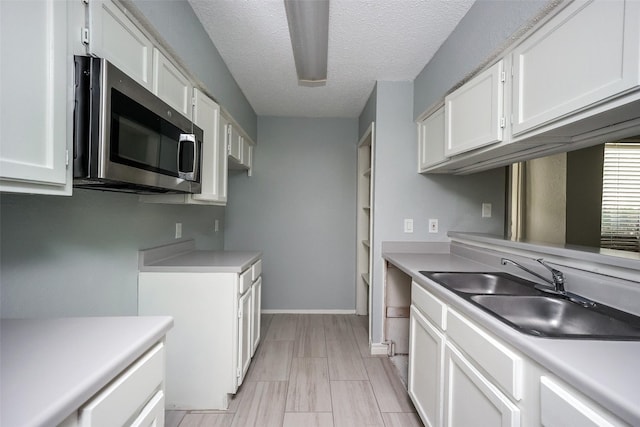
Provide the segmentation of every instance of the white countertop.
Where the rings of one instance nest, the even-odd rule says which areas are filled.
[[[26,319],[3,319],[0,324],[0,426],[54,426],[63,421],[154,344],[160,340],[173,325],[172,317],[84,317],[78,318]]]
[[[640,341],[608,341],[555,339],[535,337],[520,333],[454,293],[424,277],[419,271],[462,271],[489,272],[501,270],[460,256],[447,254],[383,253],[384,258],[412,277],[414,281],[438,297],[499,337],[586,395],[590,397],[617,416],[634,426],[640,426],[640,371],[637,367],[640,356]]]
[[[258,251],[219,251],[197,250],[193,240],[189,240],[139,251],[139,271],[144,272],[202,272],[225,273],[241,273],[262,257],[262,253]]]

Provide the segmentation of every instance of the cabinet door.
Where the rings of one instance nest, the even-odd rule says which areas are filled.
[[[489,381],[451,344],[447,342],[445,354],[445,414],[444,425],[448,427],[483,426],[520,427],[520,411],[500,390]]]
[[[206,96],[199,89],[194,89],[194,110],[193,115],[194,123],[204,131],[202,152],[201,173],[202,184],[201,193],[193,196],[195,200],[218,202],[226,202],[226,185],[227,163],[226,150],[224,147],[224,138],[221,142],[219,129],[220,111],[219,105]]]
[[[3,59],[0,63],[0,191],[70,195],[72,186],[71,168],[67,166],[67,158],[71,135],[67,128],[70,103],[67,98],[68,87],[72,86],[72,58],[67,49],[67,2],[49,0],[45,1],[0,1],[0,39]]]
[[[242,163],[242,156],[243,152],[242,149],[243,141],[243,137],[239,134],[238,129],[234,126],[230,124],[229,150],[229,157],[238,163]]]
[[[242,151],[242,164],[249,169],[251,169],[252,157],[252,153],[253,147],[247,140],[243,138]]]
[[[501,60],[490,68],[481,73],[445,98],[445,115],[446,119],[445,130],[445,156],[451,156],[465,152],[502,141],[505,122],[504,115],[504,84],[505,78],[504,69],[504,61]]]
[[[239,298],[238,323],[238,359],[237,386],[240,386],[249,367],[251,359],[251,352],[252,344],[251,329],[252,325],[251,318],[252,303],[251,298],[251,292],[248,291]]]
[[[165,102],[188,118],[192,118],[192,96],[193,88],[187,77],[164,56],[159,50],[154,48],[153,52],[154,62],[153,93]]]
[[[444,336],[412,305],[410,311],[410,323],[408,375],[408,392],[424,424],[429,427],[440,426],[442,421],[443,371],[444,347]]]
[[[640,32],[638,28],[640,21],[640,4],[636,1],[603,1],[574,2],[534,33],[513,51],[514,74],[513,91],[513,134],[518,135],[617,94],[637,87],[640,83]]]
[[[584,427],[604,427],[623,426],[623,422],[603,413],[603,410],[593,403],[589,403],[577,393],[555,381],[549,377],[543,376],[541,379],[540,400],[541,398],[541,422],[544,427],[562,427],[572,425]]]
[[[423,172],[429,167],[443,162],[447,159],[444,154],[445,146],[445,120],[444,107],[442,107],[418,124],[418,134],[419,164],[418,166],[419,172]]]
[[[252,318],[251,335],[252,339],[251,358],[255,353],[256,349],[260,341],[261,315],[261,284],[262,280],[260,277],[253,283],[251,292],[252,294]]]
[[[89,52],[97,56],[105,58],[132,78],[149,90],[152,90],[152,60],[153,44],[145,35],[112,0],[90,0],[89,5]]]

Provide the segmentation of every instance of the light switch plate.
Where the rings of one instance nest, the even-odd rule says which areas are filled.
[[[482,217],[485,218],[490,218],[492,215],[492,204],[490,203],[482,203]]]
[[[404,232],[407,233],[413,233],[413,219],[409,219],[411,218],[407,219],[404,219]]]

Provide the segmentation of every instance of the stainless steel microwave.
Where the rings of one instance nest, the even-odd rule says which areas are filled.
[[[73,161],[74,187],[147,194],[156,193],[200,193],[200,166],[203,132],[188,119],[106,60],[87,56],[75,56],[74,156]]]

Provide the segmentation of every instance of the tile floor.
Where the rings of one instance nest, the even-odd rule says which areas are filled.
[[[166,427],[344,427],[372,426],[389,427],[418,427],[422,426],[396,369],[386,356],[370,356],[368,348],[367,318],[363,316],[346,315],[296,314],[278,314],[262,316],[262,340],[243,384],[231,402],[228,411],[166,411]]]

